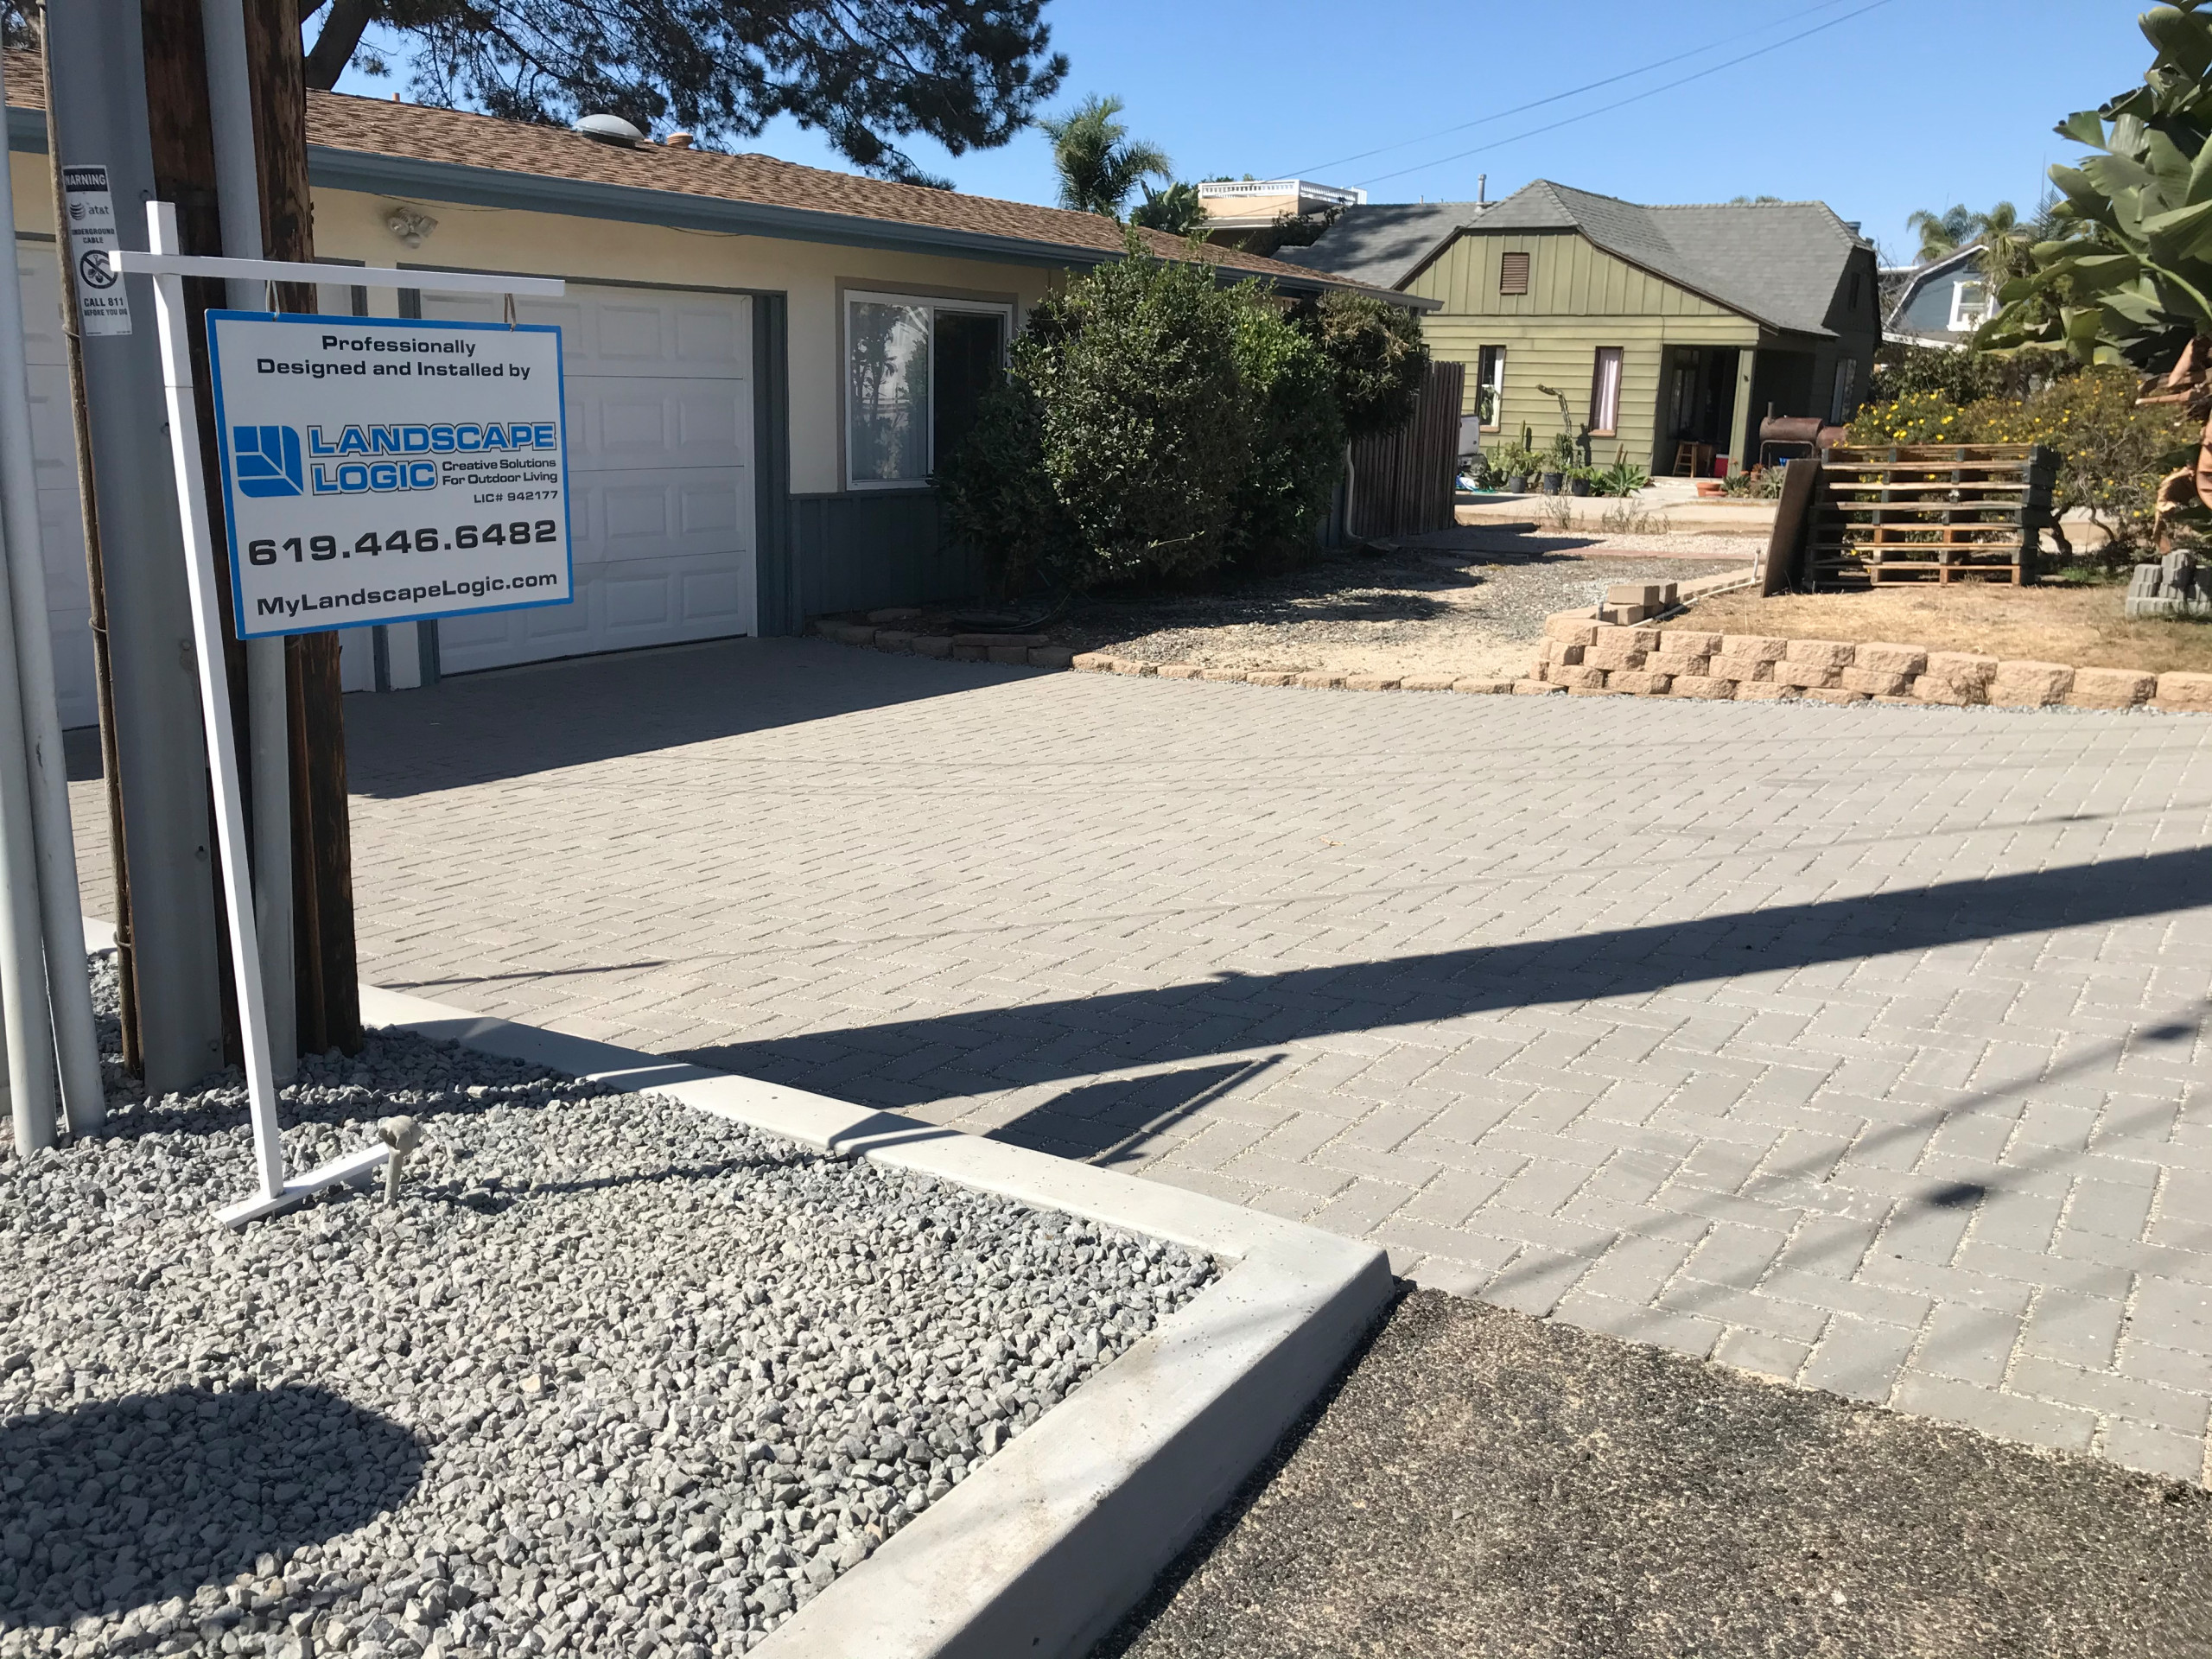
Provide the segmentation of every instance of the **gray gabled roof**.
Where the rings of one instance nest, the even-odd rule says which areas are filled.
[[[1279,249],[1275,259],[1376,286],[1395,289],[1423,264],[1452,236],[1488,210],[1486,205],[1471,202],[1355,205],[1343,209],[1332,226],[1310,246]]]
[[[1395,287],[1409,280],[1444,240],[1466,228],[1484,235],[1522,232],[1575,232],[1614,255],[1769,327],[1796,332],[1829,335],[1826,320],[1849,257],[1866,244],[1822,202],[1644,206],[1538,180],[1484,209],[1468,203],[1349,208],[1333,228],[1308,249],[1284,251],[1278,257]],[[1376,219],[1374,230],[1361,229],[1356,215],[1407,215],[1401,227]],[[1398,262],[1388,271],[1382,267],[1386,251]],[[1428,241],[1416,252],[1412,245],[1426,233]]]
[[[1914,269],[1891,309],[1888,322],[1898,326],[1915,301],[1932,283],[1979,260],[1983,251],[1982,245],[1976,241],[1942,257]]]

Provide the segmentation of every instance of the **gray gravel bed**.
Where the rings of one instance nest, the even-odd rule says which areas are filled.
[[[377,1117],[406,1111],[425,1131],[397,1207],[346,1189],[232,1235],[208,1212],[251,1185],[243,1090],[234,1076],[196,1094],[138,1101],[119,1087],[104,1135],[22,1159],[0,1148],[0,1655],[226,1654],[721,1656],[743,1652],[1211,1280],[1205,1258],[937,1181],[812,1153],[649,1096],[628,1095],[402,1033],[377,1033],[359,1058],[313,1059],[286,1093],[286,1146],[294,1170],[368,1141]],[[95,986],[112,1007],[111,969]]]

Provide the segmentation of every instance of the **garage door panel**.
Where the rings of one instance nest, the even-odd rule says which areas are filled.
[[[578,508],[572,531],[579,573],[590,564],[658,556],[713,556],[750,552],[749,499],[739,486],[712,474],[669,473],[655,475],[632,474],[592,483],[578,492]]]
[[[570,381],[568,402],[571,463],[579,473],[635,467],[658,467],[673,465],[741,468],[751,448],[750,388],[743,383],[656,381],[626,378]]]

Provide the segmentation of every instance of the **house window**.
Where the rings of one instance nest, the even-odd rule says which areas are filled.
[[[1840,359],[1836,367],[1829,420],[1832,424],[1840,424],[1847,420],[1855,410],[1855,385],[1857,365],[1855,358],[1846,356]]]
[[[1980,279],[1962,279],[1954,283],[1948,328],[1953,331],[1968,331],[1977,328],[1986,320],[1988,311],[1987,284]]]
[[[1502,416],[1503,385],[1507,349],[1502,346],[1485,346],[1479,348],[1477,382],[1477,410],[1484,430],[1499,429]]]
[[[1854,271],[1850,277],[1847,308],[1850,312],[1855,313],[1859,304],[1862,290],[1862,280],[1860,273]]]
[[[1524,296],[1529,291],[1530,263],[1531,256],[1528,251],[1506,251],[1501,257],[1499,294],[1508,296]]]
[[[914,486],[924,483],[973,428],[982,396],[1002,371],[1012,308],[876,294],[848,294],[846,317],[846,401],[848,481],[850,487]]]
[[[1589,429],[1592,436],[1611,436],[1616,434],[1618,420],[1624,351],[1618,347],[1600,347],[1595,353],[1590,402]]]

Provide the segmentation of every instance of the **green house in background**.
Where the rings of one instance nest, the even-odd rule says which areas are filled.
[[[1570,434],[1588,424],[1592,459],[1601,467],[1622,454],[1662,475],[1685,470],[1694,454],[1710,474],[1723,456],[1731,473],[1759,463],[1759,423],[1769,415],[1844,421],[1863,397],[1881,334],[1876,262],[1872,246],[1821,202],[1644,207],[1537,180],[1502,201],[1353,206],[1311,247],[1282,250],[1278,258],[1438,301],[1422,327],[1436,355],[1467,365],[1465,413],[1491,399],[1485,429],[1514,438],[1526,423],[1540,447],[1562,429],[1561,393]]]

